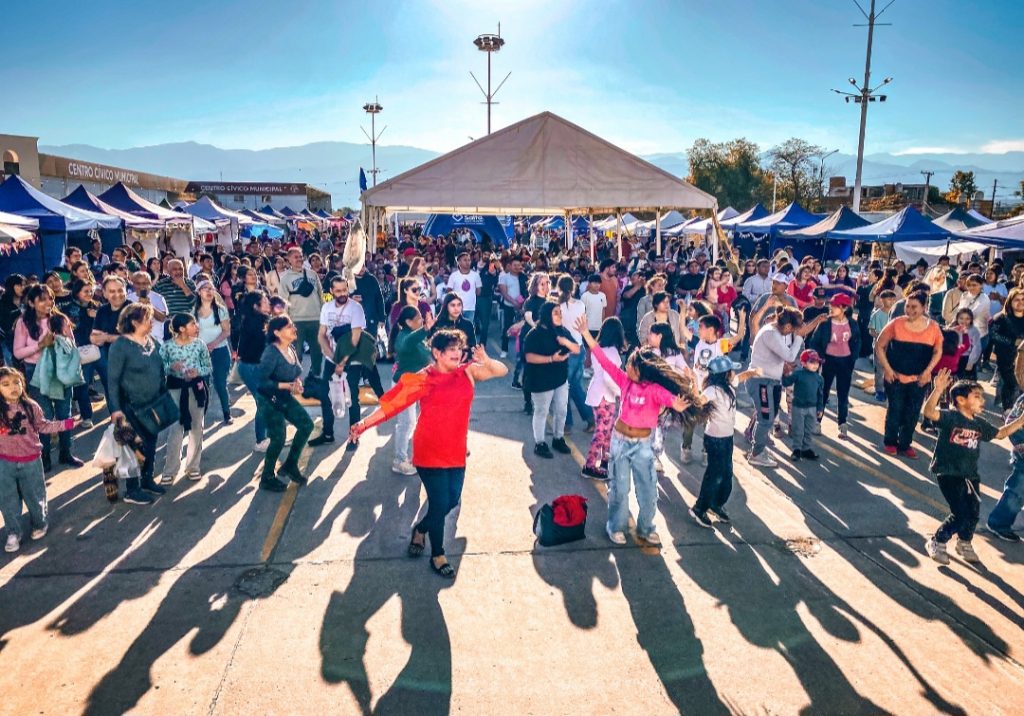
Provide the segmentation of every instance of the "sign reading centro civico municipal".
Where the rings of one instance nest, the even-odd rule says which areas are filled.
[[[180,193],[184,191],[186,181],[90,162],[53,155],[39,153],[40,176],[79,182],[111,185],[120,182],[130,187],[153,189]]]
[[[191,181],[186,188],[187,192],[195,194],[205,193],[210,194],[244,194],[275,195],[305,195],[307,187],[304,183],[247,182],[213,182]]]

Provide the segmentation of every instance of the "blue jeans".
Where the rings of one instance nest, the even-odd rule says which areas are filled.
[[[9,533],[17,535],[19,540],[25,538],[21,522],[22,503],[23,501],[29,514],[31,526],[36,530],[47,526],[48,512],[43,468],[40,458],[27,462],[0,461],[0,512]]]
[[[227,379],[231,366],[231,353],[226,343],[210,351],[212,366],[212,385],[220,401],[222,412],[225,416],[229,415],[230,408],[227,384]]]
[[[476,311],[463,311],[463,317],[471,323],[474,323],[475,315]]]
[[[239,362],[238,367],[240,376],[243,382],[254,398],[258,400],[259,396],[259,390],[258,390],[260,379],[259,375],[258,364],[252,364]],[[254,423],[256,438],[256,442],[261,442],[266,439],[267,435],[266,426],[262,415],[257,411]]]
[[[634,439],[625,437],[617,431],[612,432],[609,466],[608,513],[607,528],[609,532],[625,532],[628,527],[630,482],[631,475],[636,488],[639,511],[636,526],[637,535],[643,538],[654,530],[653,521],[656,511],[658,491],[651,437]]]
[[[731,494],[733,482],[733,437],[713,437],[705,435],[703,441],[708,464],[704,474],[698,498],[694,506],[694,511],[699,513],[711,509],[718,509],[723,507]]]
[[[72,388],[65,388],[63,399],[54,400],[42,395],[38,389],[28,384],[28,395],[39,404],[45,418],[49,420],[70,418]],[[58,447],[61,455],[69,455],[71,451],[71,431],[63,431],[58,434]],[[40,438],[44,455],[48,455],[51,449],[51,434],[40,434]],[[25,363],[26,383],[30,383],[36,367],[35,364]]]
[[[753,402],[755,422],[751,450],[751,455],[758,455],[765,450],[774,421],[778,413],[782,390],[781,381],[770,378],[759,377],[748,380],[746,384],[748,392]]]
[[[414,531],[429,536],[432,557],[444,555],[443,543],[445,530],[445,518],[459,504],[465,477],[465,466],[444,468],[416,466],[427,495],[428,507],[427,512],[421,521],[414,527]]]
[[[584,353],[582,349],[578,354],[570,354],[567,362],[569,395],[569,400],[576,408],[585,423],[594,423],[594,416],[592,408],[586,404],[586,390],[583,386]],[[565,425],[570,428],[573,424],[572,410],[567,408]]]
[[[996,530],[1011,530],[1014,523],[1024,504],[1024,460],[1019,459],[1015,456],[1012,465],[1013,470],[1006,480],[1003,492],[995,507],[990,514],[987,521],[989,528]]]

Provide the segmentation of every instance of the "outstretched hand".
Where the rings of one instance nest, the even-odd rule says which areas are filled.
[[[952,380],[950,370],[943,368],[934,376],[934,387],[936,391],[944,392],[950,384]]]
[[[474,363],[484,364],[490,359],[483,344],[476,344],[472,350],[472,358]]]

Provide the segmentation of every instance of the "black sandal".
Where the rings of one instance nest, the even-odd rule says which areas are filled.
[[[454,579],[456,572],[449,562],[445,562],[443,565],[439,566],[435,563],[433,557],[429,561],[431,569],[437,574],[447,579]]]
[[[421,556],[425,547],[425,543],[415,543],[415,531],[407,549],[407,555],[412,558],[415,558]]]

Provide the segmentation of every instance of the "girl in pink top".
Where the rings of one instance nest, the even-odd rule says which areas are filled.
[[[676,371],[649,347],[637,349],[627,358],[625,370],[616,365],[597,347],[597,343],[589,331],[586,318],[582,316],[575,325],[601,367],[621,390],[619,413],[611,441],[608,476],[609,480],[607,534],[614,544],[625,544],[629,510],[630,476],[636,486],[639,509],[636,525],[637,537],[648,544],[660,546],[660,538],[654,530],[653,520],[656,514],[657,484],[652,443],[652,434],[663,408],[681,414],[686,411],[685,421],[705,418],[706,406],[690,381]]]

